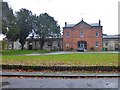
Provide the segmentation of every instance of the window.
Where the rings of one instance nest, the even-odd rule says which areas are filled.
[[[96,43],[96,47],[99,47],[99,43],[97,41]]]
[[[106,41],[105,46],[108,46],[108,43]]]
[[[66,43],[66,48],[70,47],[69,46],[69,43]]]
[[[96,37],[100,36],[99,35],[99,32],[96,32]]]
[[[48,42],[48,46],[51,47],[52,46],[52,42]]]
[[[80,37],[84,37],[84,33],[82,32],[80,32]]]
[[[66,32],[66,37],[69,37],[69,32]]]
[[[58,47],[60,47],[60,43],[58,43]]]

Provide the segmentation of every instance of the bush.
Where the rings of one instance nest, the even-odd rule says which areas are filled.
[[[112,71],[119,71],[120,67],[118,66],[119,67],[113,66],[30,66],[16,65],[2,65],[2,69],[16,69],[27,70],[31,70],[40,71],[45,70],[60,71],[109,71],[107,72]]]
[[[91,46],[90,51],[94,51],[94,48],[92,47]]]

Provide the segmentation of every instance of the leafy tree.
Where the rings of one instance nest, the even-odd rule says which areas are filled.
[[[11,28],[10,26],[10,29],[6,35],[7,39],[12,42],[12,49],[14,49],[14,41],[16,41],[19,37],[19,32],[20,34],[19,27],[17,24],[13,24]]]
[[[34,41],[34,37],[36,33],[35,32],[37,29],[37,16],[36,15],[32,15],[31,19],[32,21],[32,30],[30,38],[31,38],[31,41]],[[36,40],[34,46],[35,44],[35,48],[33,49],[37,49],[37,45]]]
[[[31,19],[32,15],[32,12],[26,9],[22,8],[22,10],[21,8],[19,12],[16,12],[17,24],[19,25],[20,33],[19,38],[19,42],[20,42],[22,47],[20,48],[23,49],[24,49],[25,40],[32,31],[33,26],[32,25],[32,17]]]
[[[9,40],[8,41],[12,42],[12,50],[14,47],[14,40],[15,42],[18,38],[19,34],[19,29],[15,19],[15,17],[13,13],[13,10],[8,6],[7,2],[2,2],[2,33],[7,36],[5,37]]]
[[[1,46],[2,44],[2,49],[0,50],[5,50],[5,48],[8,48],[8,42],[5,40],[1,40],[3,41],[0,41],[1,44],[2,42]]]
[[[2,1],[0,1],[0,35],[2,32]]]
[[[36,25],[37,29],[34,31],[39,35],[40,39],[40,48],[42,51],[45,41],[46,43],[46,38],[57,36],[61,35],[60,34],[60,27],[57,23],[57,21],[55,21],[53,17],[50,16],[46,13],[42,14],[41,14],[37,17],[37,21]]]
[[[9,28],[12,21],[14,17],[13,16],[13,12],[11,8],[10,9],[7,2],[2,2],[2,23],[3,21],[2,26],[2,33],[5,34],[7,33],[8,29]]]

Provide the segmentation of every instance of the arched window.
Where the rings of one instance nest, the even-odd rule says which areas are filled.
[[[84,37],[84,33],[82,32],[80,32],[80,37]]]
[[[69,43],[66,43],[65,47],[68,48],[69,47]]]
[[[70,36],[68,31],[67,33],[66,31],[66,37],[68,38]]]
[[[96,32],[96,37],[100,36],[99,35],[99,32]]]
[[[99,47],[99,43],[97,41],[96,43],[96,47]]]

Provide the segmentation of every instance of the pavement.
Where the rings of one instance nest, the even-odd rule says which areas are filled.
[[[72,54],[76,53],[81,54],[88,54],[86,53],[90,54],[89,53],[93,54],[98,53],[120,53],[120,52],[116,51],[104,51],[98,52],[94,51],[94,52],[87,51],[83,52],[71,51],[55,51],[57,52],[44,53],[38,53],[26,54],[23,55],[27,56],[31,56],[44,55],[48,55],[61,54]]]
[[[105,74],[107,73],[87,73],[73,72],[49,72],[51,71],[43,72],[16,72],[6,71],[2,71],[4,72],[0,72],[0,75],[6,76],[10,75],[19,76],[67,76],[65,77],[70,76],[76,76],[77,78],[77,76],[81,77],[85,76],[83,77],[87,76],[85,77],[92,77],[97,76],[106,77],[104,76],[109,77],[117,77],[120,75],[116,73]]]
[[[87,73],[71,72],[14,72],[2,71],[4,72],[0,72],[0,75],[7,75],[5,76],[10,75],[19,76],[23,75],[28,76],[34,76],[36,77],[7,77],[2,77],[2,82],[1,81],[0,83],[2,83],[2,85],[1,87],[5,89],[6,88],[22,88],[20,89],[25,88],[93,88],[90,90],[100,90],[98,89],[92,89],[95,88],[105,88],[105,90],[107,89],[114,90],[118,90],[119,86],[118,83],[119,85],[119,80],[120,78],[115,76],[119,76],[119,74],[115,73],[108,74],[98,73]],[[85,78],[51,78],[53,77],[48,78],[44,77],[40,78],[39,77],[40,76],[65,76],[67,77],[72,76],[70,77],[74,76],[83,77],[87,77]],[[99,75],[99,78],[90,78],[93,77],[98,77]],[[36,76],[38,76],[37,78]]]

